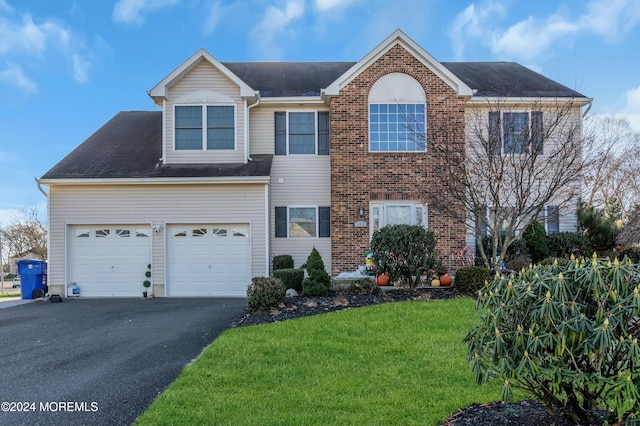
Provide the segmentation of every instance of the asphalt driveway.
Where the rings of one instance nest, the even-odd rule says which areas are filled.
[[[183,367],[199,355],[246,307],[246,299],[178,299],[156,298],[151,300],[139,299],[67,299],[62,303],[34,302],[0,310],[0,425],[127,425],[132,423],[177,376]]]

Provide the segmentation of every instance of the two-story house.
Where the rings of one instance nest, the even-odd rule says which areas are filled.
[[[268,276],[273,255],[291,254],[299,267],[316,246],[332,275],[361,266],[373,231],[389,223],[423,224],[434,231],[446,263],[451,251],[466,246],[467,233],[463,222],[440,212],[431,212],[422,194],[423,188],[439,184],[437,173],[418,173],[416,163],[437,169],[440,159],[427,146],[438,141],[418,142],[406,132],[426,133],[439,122],[465,130],[465,116],[490,94],[495,79],[514,88],[509,94],[516,101],[532,87],[550,98],[573,98],[577,109],[589,102],[584,96],[515,63],[440,63],[399,29],[358,62],[277,63],[221,62],[205,50],[199,50],[148,92],[159,111],[121,111],[38,180],[48,187],[49,237],[49,281],[52,294],[65,294],[74,283],[80,287],[82,296],[139,296],[149,263],[155,296],[244,296],[251,276]],[[466,143],[459,140],[457,149],[464,153]]]

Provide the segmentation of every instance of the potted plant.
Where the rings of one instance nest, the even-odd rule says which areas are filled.
[[[147,270],[145,273],[146,280],[142,283],[145,289],[143,292],[143,297],[146,298],[152,298],[153,296],[153,291],[154,290],[150,289],[151,285],[151,264],[147,264]]]

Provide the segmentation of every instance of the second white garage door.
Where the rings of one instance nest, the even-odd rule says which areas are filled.
[[[179,297],[220,296],[246,296],[246,290],[251,278],[250,237],[250,229],[249,224],[203,224],[193,225],[170,225],[168,237],[168,258],[169,280],[168,296]]]

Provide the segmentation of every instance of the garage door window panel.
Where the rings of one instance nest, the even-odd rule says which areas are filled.
[[[126,238],[130,237],[131,231],[128,229],[116,229],[116,236],[120,238]]]
[[[95,234],[96,238],[105,238],[109,236],[110,234],[110,229],[99,229],[95,231]]]
[[[227,235],[227,229],[223,228],[214,228],[213,227],[212,232],[213,237],[226,237]]]
[[[207,234],[207,229],[205,228],[197,228],[192,230],[192,236],[195,237],[205,237]]]

